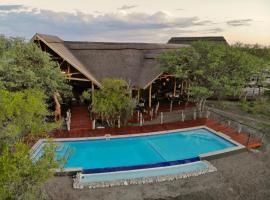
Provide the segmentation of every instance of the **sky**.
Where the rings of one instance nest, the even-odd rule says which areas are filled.
[[[103,41],[120,42],[155,42],[166,43],[171,37],[194,36],[224,36],[230,44],[238,42],[251,44],[270,45],[270,0],[42,0],[16,0],[12,1],[6,0],[0,0],[0,34],[15,37],[23,37],[29,40],[36,33],[40,33],[56,35],[65,40]]]

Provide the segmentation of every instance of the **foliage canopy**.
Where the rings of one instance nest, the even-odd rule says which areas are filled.
[[[36,89],[43,90],[45,94],[51,97],[53,93],[57,91],[64,95],[71,95],[71,87],[67,84],[63,74],[61,72],[56,62],[52,61],[49,55],[41,50],[37,45],[31,42],[25,42],[24,40],[16,38],[12,39],[10,38],[0,37],[0,88],[9,90],[10,91],[18,91],[26,89]]]
[[[0,199],[7,200],[31,200],[42,199],[41,190],[40,191],[41,186],[45,183],[48,178],[52,176],[52,171],[48,170],[49,169],[58,167],[58,165],[53,158],[54,158],[54,147],[52,146],[45,148],[43,156],[36,162],[32,161],[29,154],[29,148],[24,144],[20,142],[17,142],[12,149],[7,145],[3,145],[0,154]]]
[[[182,48],[177,51],[164,52],[159,58],[160,64],[163,71],[172,73],[189,84],[188,92],[197,102],[200,109],[208,97],[214,95],[220,99],[225,96],[230,95],[240,95],[243,90],[242,90],[247,84],[252,76],[262,71],[265,66],[265,60],[260,58],[256,55],[242,49],[237,46],[232,46],[210,42],[198,41],[200,42],[195,42],[189,47]]]
[[[130,91],[130,90],[126,81],[122,80],[114,79],[104,79],[101,85],[102,85],[100,90],[96,91],[95,92],[93,98],[92,96],[92,100],[93,112],[94,112],[100,115],[100,117],[108,122],[109,126],[115,126],[115,124],[119,118],[120,116],[120,121],[125,124],[130,116],[132,112],[135,107],[135,101],[131,98]]]
[[[0,139],[12,143],[21,138],[30,134],[36,135],[41,134],[57,126],[56,124],[46,122],[46,118],[50,113],[48,110],[45,100],[45,96],[43,92],[37,90],[30,89],[17,92],[10,92],[6,90],[0,90],[0,126]]]

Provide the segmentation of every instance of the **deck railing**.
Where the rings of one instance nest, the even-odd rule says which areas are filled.
[[[201,118],[206,118],[211,119],[226,127],[231,128],[240,134],[246,134],[247,138],[246,145],[250,145],[249,144],[256,139],[256,140],[262,143],[264,138],[266,134],[266,131],[252,126],[248,124],[241,122],[240,121],[217,112],[213,110],[209,107],[206,107],[203,111],[199,112],[195,107],[193,108],[179,110],[172,112],[159,112],[157,116],[155,116],[155,119],[158,119],[157,123],[163,124],[163,123],[180,121],[193,120]],[[143,125],[142,122],[141,125]]]
[[[206,107],[205,111],[203,111],[208,113],[208,118],[216,121],[223,125],[231,128],[235,130],[239,133],[243,133],[248,134],[247,145],[253,140],[251,139],[256,139],[260,141],[262,144],[264,138],[266,134],[266,131],[253,126],[252,125],[241,122],[238,120],[215,111],[212,109],[208,107]]]

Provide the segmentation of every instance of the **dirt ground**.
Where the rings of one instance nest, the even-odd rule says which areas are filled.
[[[216,172],[210,173],[196,177],[168,182],[164,182],[160,183],[141,185],[121,186],[109,188],[76,190],[72,188],[72,177],[55,177],[49,180],[44,189],[48,199],[53,200],[104,200],[180,200],[184,199],[193,200],[199,199],[200,200],[253,200],[270,199],[270,144],[269,139],[267,136],[264,141],[264,146],[258,151],[254,152],[248,151],[210,161],[219,170]]]

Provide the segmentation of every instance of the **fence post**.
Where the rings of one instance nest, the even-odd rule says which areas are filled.
[[[140,115],[139,119],[140,118],[139,120],[140,122],[140,126],[144,125],[143,124],[143,117],[141,112]]]
[[[181,110],[181,121],[184,122],[185,120],[184,110]]]
[[[140,120],[140,113],[141,112],[137,111],[137,119],[138,123]]]
[[[238,132],[239,134],[242,130],[242,125],[240,124],[238,124]]]
[[[249,144],[251,136],[250,132],[249,134],[248,141],[247,142],[247,146]]]
[[[231,121],[229,119],[228,121],[228,127],[232,126],[231,125]]]
[[[208,109],[206,112],[206,118],[208,119],[210,116],[210,111]]]
[[[193,117],[194,120],[196,120],[197,116],[196,110],[194,110]]]
[[[153,107],[150,111],[150,119],[152,122],[153,118]]]
[[[95,121],[97,120],[94,120],[96,119],[92,120],[92,129],[95,129]]]
[[[160,124],[163,124],[163,112],[161,112]]]
[[[170,112],[172,112],[172,99],[170,102]]]
[[[118,128],[120,128],[120,116],[118,116]]]
[[[200,119],[202,115],[202,111],[200,109],[198,112],[198,116]]]

